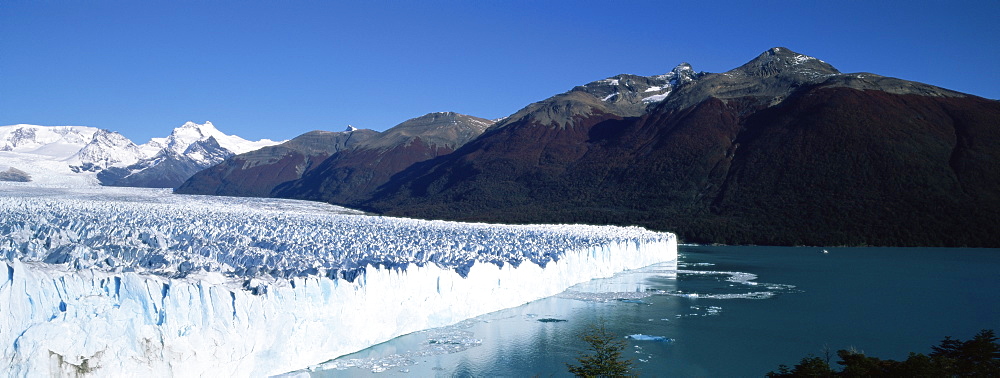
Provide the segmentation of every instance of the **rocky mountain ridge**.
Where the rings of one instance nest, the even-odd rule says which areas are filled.
[[[1000,103],[924,84],[866,73],[842,73],[826,62],[783,48],[772,48],[742,66],[721,74],[700,73],[662,93],[662,100],[640,108],[632,95],[625,106],[609,106],[613,90],[585,90],[598,85],[587,85],[525,107],[454,152],[408,167],[363,200],[333,202],[387,215],[427,218],[512,223],[554,222],[638,225],[677,232],[689,241],[737,244],[820,245],[884,245],[999,246],[1000,238],[991,223],[1000,213]],[[625,86],[622,79],[637,80],[619,75],[600,84]]]
[[[329,202],[392,216],[507,223],[577,223],[633,225],[676,232],[687,241],[708,243],[794,245],[1000,246],[1000,236],[994,225],[1000,211],[1000,102],[915,82],[868,73],[843,73],[827,62],[777,46],[724,73],[697,72],[685,62],[663,75],[643,76],[623,74],[585,84],[527,106],[509,116],[493,121],[452,113],[433,113],[410,120],[382,133],[351,128],[343,132],[311,132],[282,144],[235,156],[198,173],[176,190],[180,193],[285,197]],[[219,157],[211,151],[224,143],[206,141],[197,155]]]
[[[274,196],[328,201],[362,197],[386,182],[391,176],[415,163],[449,153],[482,133],[493,121],[451,112],[437,112],[408,120],[383,132],[353,128],[337,133],[315,131],[295,138],[284,144],[233,157],[218,165],[194,175],[174,191],[181,194],[204,194],[246,196]]]
[[[209,194],[213,195],[269,197],[276,186],[298,179],[335,153],[346,149],[350,149],[374,137],[378,132],[350,127],[343,132],[313,131],[303,134],[281,144],[233,156],[214,166],[196,173],[177,187],[174,192],[181,194]]]

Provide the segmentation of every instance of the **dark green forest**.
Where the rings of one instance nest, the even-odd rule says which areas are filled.
[[[837,369],[830,365],[831,356],[820,357],[811,355],[803,358],[799,363],[791,367],[780,365],[777,370],[768,373],[767,377],[1000,377],[1000,344],[993,330],[983,330],[967,341],[947,337],[937,345],[933,346],[931,354],[910,353],[907,359],[900,361],[867,356],[862,352],[854,350],[839,350],[835,353],[839,359],[836,363]]]

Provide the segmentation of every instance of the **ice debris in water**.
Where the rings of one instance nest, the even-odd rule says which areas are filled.
[[[632,340],[641,341],[666,342],[672,342],[675,340],[662,336],[656,336],[641,334],[633,334],[625,337]]]
[[[557,297],[561,298],[595,302],[613,302],[618,301],[636,303],[641,303],[641,299],[649,297],[656,293],[650,292],[584,292],[568,290],[557,295]]]
[[[336,370],[346,370],[352,368],[362,369],[377,373],[397,368],[418,364],[420,358],[461,352],[482,345],[482,340],[474,337],[473,332],[464,330],[468,323],[467,321],[456,325],[422,332],[427,333],[427,338],[416,351],[405,351],[384,356],[363,358],[339,358],[324,363],[309,367],[309,371]]]
[[[657,291],[656,294],[688,298],[717,299],[768,299],[780,292],[794,292],[795,286],[784,284],[762,283],[755,282],[758,276],[751,273],[727,271],[708,271],[686,270],[677,270],[677,274],[699,276],[726,276],[725,281],[744,286],[759,287],[767,288],[770,291],[758,291],[734,293],[693,293],[677,291]]]

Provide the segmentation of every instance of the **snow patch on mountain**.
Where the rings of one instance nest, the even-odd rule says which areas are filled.
[[[695,72],[689,63],[681,63],[665,74],[646,77],[624,74],[614,77],[593,82],[574,88],[574,90],[582,90],[607,103],[623,115],[637,115],[643,112],[646,106],[663,101],[677,88],[688,83],[696,80],[704,74]]]
[[[642,98],[642,102],[647,104],[652,103],[660,102],[664,100],[668,97],[671,92],[669,91],[668,91],[663,93]]]

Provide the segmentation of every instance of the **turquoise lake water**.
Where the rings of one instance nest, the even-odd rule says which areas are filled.
[[[945,336],[968,340],[981,329],[1000,329],[1000,249],[896,248],[833,248],[785,247],[681,246],[679,264],[658,265],[581,285],[561,295],[479,317],[451,326],[406,335],[319,366],[309,374],[321,377],[426,377],[569,376],[564,363],[572,363],[587,346],[578,339],[579,333],[603,319],[608,330],[624,338],[629,335],[661,336],[669,342],[628,339],[627,357],[632,358],[640,376],[762,376],[782,364],[793,365],[808,354],[823,356],[824,351],[853,348],[881,358],[905,359],[909,351],[926,353]]]

